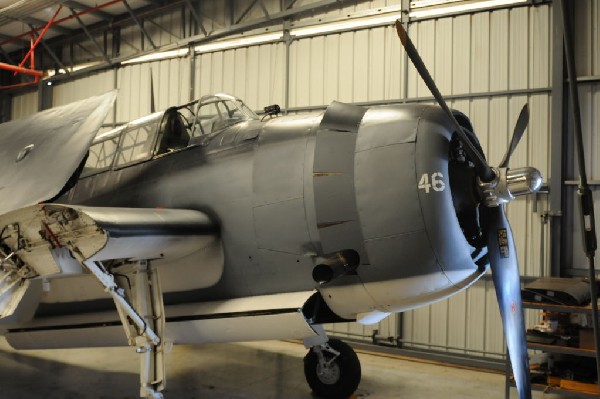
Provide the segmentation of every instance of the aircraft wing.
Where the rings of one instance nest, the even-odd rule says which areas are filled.
[[[0,125],[0,214],[50,199],[59,193],[82,161],[92,142],[113,104],[116,97],[116,90],[105,94],[63,106],[54,108],[20,119],[7,122]]]
[[[19,209],[0,216],[0,319],[11,316],[25,297],[32,278],[54,278],[86,272],[82,266],[82,262],[114,259],[137,260],[176,260],[200,250],[213,242],[218,232],[217,225],[205,214],[196,210],[89,207],[53,204],[39,204]]]

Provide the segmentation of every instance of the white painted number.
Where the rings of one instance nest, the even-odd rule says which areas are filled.
[[[445,184],[443,180],[443,176],[441,172],[437,172],[432,174],[432,185],[434,190],[438,192],[442,192],[445,188]]]
[[[439,172],[431,173],[431,184],[430,179],[427,173],[423,174],[419,182],[418,188],[425,190],[425,193],[429,193],[429,192],[432,187],[434,191],[439,192],[443,191],[446,186],[443,180],[443,174]]]
[[[418,186],[419,189],[424,189],[426,193],[430,193],[429,192],[431,185],[430,183],[429,185],[429,175],[427,174],[423,174],[419,183]]]

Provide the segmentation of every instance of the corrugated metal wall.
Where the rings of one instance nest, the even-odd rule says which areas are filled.
[[[220,92],[231,93],[241,98],[253,109],[261,109],[267,105],[277,103],[283,105],[285,93],[285,68],[286,52],[284,43],[277,43],[273,44],[267,44],[218,52],[202,54],[196,57],[195,81],[195,92],[197,96]]]
[[[149,63],[130,65],[117,69],[117,87],[119,91],[117,102],[117,122],[121,123],[150,114],[151,94],[150,90],[152,73],[156,111],[161,110],[173,105],[182,104],[190,100],[191,75],[189,58],[179,58]]]
[[[114,69],[93,74],[83,78],[73,80],[52,86],[52,102],[53,106],[58,106],[81,100],[89,97],[107,92],[114,88]],[[113,114],[111,111],[104,123],[109,124],[113,123]]]
[[[346,102],[362,102],[403,98],[403,70],[405,61],[395,29],[390,26],[296,40],[292,43],[290,49],[290,107],[302,107],[327,104],[334,100]]]
[[[492,164],[497,164],[506,150],[515,121],[523,104],[529,103],[531,116],[527,135],[513,157],[512,165],[536,165],[549,178],[549,149],[551,98],[551,31],[552,9],[548,4],[535,7],[521,7],[411,23],[409,32],[443,93],[451,98],[450,105],[470,116],[483,148]],[[150,73],[152,73],[157,110],[188,101],[192,94],[196,97],[213,92],[229,92],[245,99],[251,108],[258,109],[273,103],[285,104],[286,82],[286,44],[277,43],[197,55],[192,63],[189,57],[124,67],[55,86],[53,96],[54,104],[58,105],[117,87],[120,91],[117,102],[116,124],[150,113]],[[296,40],[289,46],[289,106],[298,111],[305,107],[323,106],[335,99],[348,102],[361,102],[391,100],[431,101],[429,92],[406,59],[393,26],[387,26]],[[400,330],[399,316],[395,315],[374,326],[364,327],[354,323],[329,326],[336,334],[369,340],[375,329],[379,337],[404,338],[405,345],[498,357],[505,351],[501,323],[491,280],[483,279],[464,292],[438,304],[404,314]],[[538,198],[521,199],[511,203],[508,210],[516,241],[523,275],[534,276],[549,272],[547,266],[540,261],[548,258],[549,240],[542,240],[541,211],[547,209],[545,195]],[[163,29],[148,27],[157,43],[161,43],[160,35],[182,35],[181,19],[166,14],[161,21]],[[222,27],[230,17],[221,2],[204,2],[213,30]],[[121,32],[122,53],[142,48],[141,34],[135,29]],[[584,34],[587,38],[598,37],[598,5],[587,1],[592,16]],[[382,0],[369,2],[340,11],[331,11],[331,15],[398,4]],[[15,98],[12,115],[27,114],[33,94]],[[596,86],[588,86],[588,120],[595,127],[598,121],[591,111],[598,98]],[[600,68],[598,42],[594,42],[595,61],[588,61],[594,68]],[[600,149],[597,138],[587,137],[597,156]],[[600,162],[590,160],[597,169],[591,176],[600,177]],[[533,313],[527,315],[531,322],[537,321],[537,315]]]
[[[419,22],[410,25],[408,31],[444,95],[457,97],[449,105],[470,116],[485,153],[492,164],[498,164],[504,153],[521,107],[529,102],[531,118],[526,138],[519,146],[512,159],[512,165],[535,165],[549,179],[550,86],[551,82],[551,6],[525,7]],[[291,52],[299,61],[292,70],[290,105],[295,106],[324,103],[336,97],[346,101],[366,101],[405,98],[409,101],[432,96],[410,64],[405,89],[403,80],[405,64],[395,31],[391,26],[304,40],[295,43]],[[381,336],[402,336],[406,346],[413,346],[498,357],[504,353],[504,339],[492,281],[481,280],[464,292],[440,303],[404,314],[400,331],[396,331],[399,316],[393,316],[381,326],[375,326]],[[537,276],[549,270],[547,264],[541,265],[541,251],[547,261],[549,244],[546,238],[542,248],[541,231],[542,227],[541,212],[548,206],[543,195],[538,198],[519,199],[510,204],[508,212],[514,232],[522,273],[526,276]],[[330,326],[333,331],[351,336],[358,334],[368,337],[374,329],[354,325],[342,326]],[[537,322],[537,312],[528,312],[530,324]]]
[[[27,92],[22,94],[16,95],[12,97],[12,102],[11,119],[18,119],[32,114],[38,112],[38,92],[36,91],[34,92]]]

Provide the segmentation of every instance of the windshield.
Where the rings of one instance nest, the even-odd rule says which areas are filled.
[[[199,103],[199,109],[197,113],[197,127],[201,134],[210,134],[216,132],[243,121],[252,120],[257,120],[260,118],[240,100],[233,98],[224,98],[215,96],[211,96],[211,98],[205,101]]]

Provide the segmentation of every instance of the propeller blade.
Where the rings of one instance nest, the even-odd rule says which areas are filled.
[[[525,327],[521,295],[520,275],[517,257],[511,229],[505,214],[504,207],[502,205],[495,207],[480,207],[483,225],[485,229],[489,257],[494,285],[502,319],[506,340],[514,377],[519,395],[519,399],[531,399],[531,391],[529,362],[526,343]]]
[[[522,109],[520,113],[514,129],[513,135],[508,149],[499,167],[503,168],[508,167],[510,158],[513,152],[517,146],[527,127],[529,118],[529,111],[528,104],[525,104]]]
[[[480,179],[486,183],[494,179],[495,174],[483,157],[468,138],[458,122],[447,105],[444,99],[427,69],[416,48],[409,37],[400,20],[396,20],[396,29],[399,37],[410,59],[421,77],[429,89],[440,106],[449,117],[461,139],[466,152],[475,165],[475,168]]]

